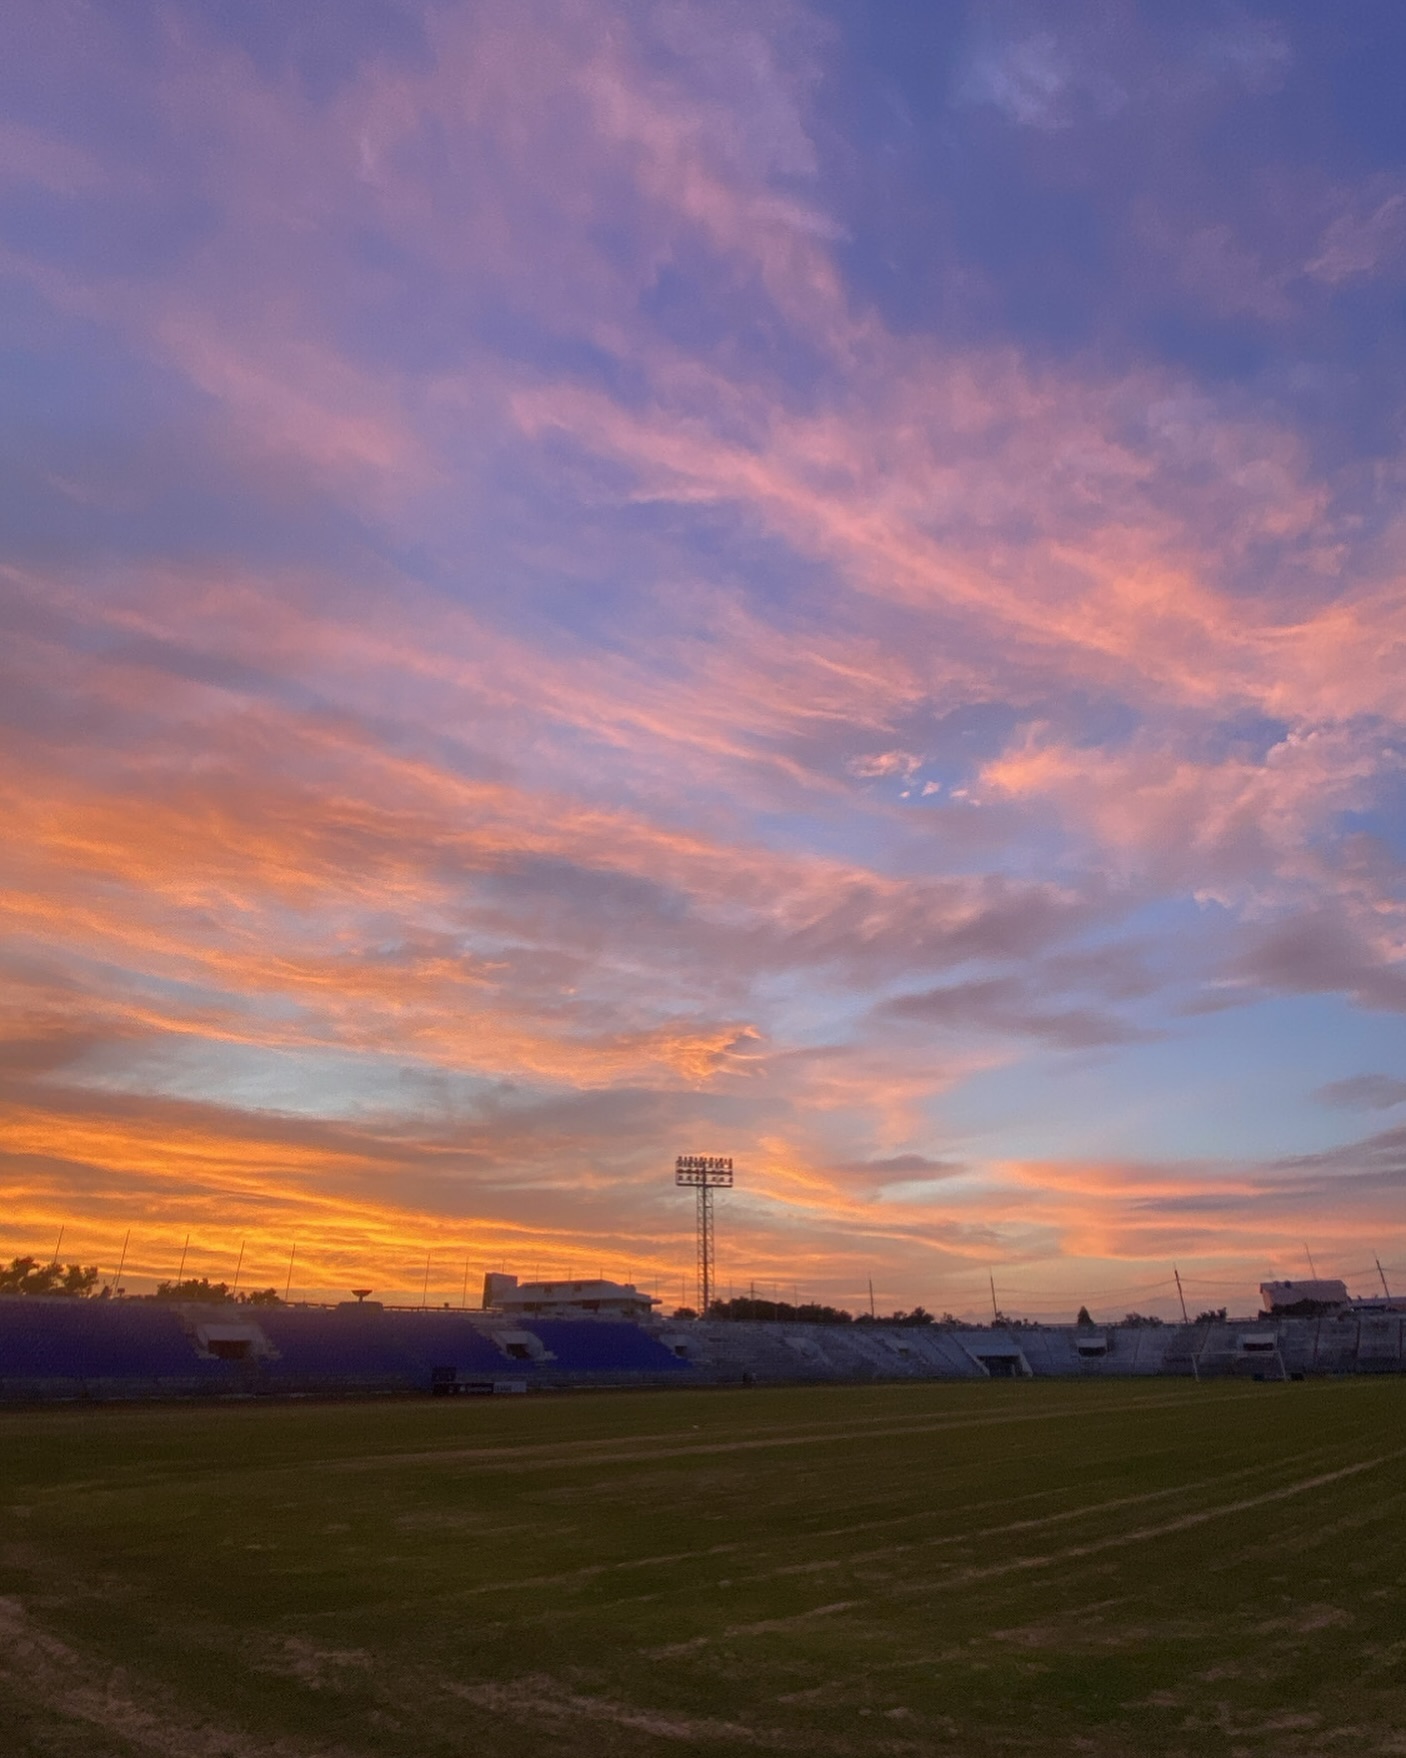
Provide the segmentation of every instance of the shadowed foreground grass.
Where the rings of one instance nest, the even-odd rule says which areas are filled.
[[[568,1755],[743,1752],[1188,1754],[1406,1754],[1406,1382],[980,1384],[302,1405],[0,1412],[0,1744],[13,1753],[248,1758],[254,1754]]]

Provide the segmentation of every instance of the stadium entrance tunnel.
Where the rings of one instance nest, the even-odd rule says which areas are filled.
[[[989,1378],[1015,1379],[1033,1377],[1033,1370],[1023,1351],[1009,1340],[964,1344],[965,1350]]]
[[[524,1362],[547,1362],[555,1359],[554,1353],[546,1347],[541,1338],[526,1329],[497,1330],[493,1334],[493,1341],[503,1355],[509,1359]]]
[[[231,1362],[252,1362],[277,1358],[277,1352],[261,1329],[251,1322],[196,1322],[188,1326],[198,1352],[206,1358]]]

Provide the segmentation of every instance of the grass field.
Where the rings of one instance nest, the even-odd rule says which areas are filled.
[[[536,1399],[0,1412],[0,1750],[55,1758],[104,1755],[486,1754],[807,1753],[1406,1754],[1406,1381],[1360,1380],[1298,1384],[1012,1383],[591,1395]]]

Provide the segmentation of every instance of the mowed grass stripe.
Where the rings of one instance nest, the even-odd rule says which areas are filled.
[[[731,1438],[670,1445],[658,1444],[677,1440],[674,1432],[647,1437],[645,1451],[637,1441],[627,1450],[601,1451],[567,1442],[518,1447],[458,1449],[445,1447],[413,1454],[373,1455],[336,1461],[327,1468],[342,1471],[448,1464],[486,1469],[536,1470],[597,1465],[623,1465],[816,1445],[827,1441],[839,1444],[1021,1425],[1097,1416],[1085,1404],[1027,1412],[1013,1412],[970,1418],[912,1418],[902,1422],[881,1421],[835,1424],[820,1428],[812,1424]],[[1131,1403],[1118,1413],[1182,1407],[1185,1398],[1147,1398]],[[1242,1399],[1262,1399],[1262,1392],[1233,1394]]]
[[[1081,1560],[1109,1550],[1173,1535],[1311,1491],[1388,1462],[1384,1459],[1349,1466],[1277,1487],[1259,1495],[1211,1505],[1154,1526],[1136,1529],[1035,1556],[1020,1556],[992,1565],[937,1564],[941,1573],[922,1582],[894,1587],[884,1595],[894,1599],[947,1591],[954,1587]],[[1059,1522],[1106,1520],[1111,1514],[1254,1475],[1270,1468],[1262,1466],[1148,1494],[1083,1504],[1043,1518],[965,1529],[904,1545],[740,1574],[726,1581],[727,1587],[743,1592],[788,1579],[800,1582],[821,1573],[855,1572],[878,1562],[893,1561],[945,1546],[970,1546],[1045,1529]],[[554,1591],[597,1584],[608,1577],[644,1568],[664,1568],[736,1558],[745,1548],[733,1542],[704,1550],[593,1566],[563,1574],[492,1583],[436,1598],[436,1606],[498,1593]],[[494,1634],[622,1612],[641,1605],[665,1606],[671,1598],[686,1597],[696,1590],[694,1582],[663,1583],[641,1592],[492,1620]],[[778,1621],[729,1626],[718,1640],[780,1627],[872,1603],[868,1596],[803,1608]],[[683,1653],[707,1639],[692,1638],[658,1653]],[[970,1509],[945,1509],[947,1515],[965,1515]]]
[[[1097,1417],[1104,1405],[1080,1401],[1064,1407],[1051,1406],[970,1417],[851,1418],[843,1421],[764,1425],[759,1429],[743,1429],[724,1440],[679,1441],[680,1427],[630,1438],[628,1450],[609,1440],[579,1441],[569,1438],[542,1442],[490,1444],[467,1448],[450,1444],[409,1452],[381,1452],[329,1457],[322,1454],[261,1460],[246,1453],[238,1463],[240,1476],[303,1472],[313,1464],[330,1472],[394,1471],[445,1464],[480,1470],[544,1470],[641,1463],[780,1448],[806,1447],[829,1440],[844,1443]],[[102,1477],[71,1477],[34,1488],[34,1493],[52,1495],[110,1493],[113,1489],[158,1487],[166,1481],[188,1481],[192,1468],[173,1461],[161,1469],[128,1464]],[[232,1437],[249,1418],[259,1421],[271,1414],[267,1407],[230,1406],[214,1411],[199,1406],[187,1412],[150,1411],[160,1424],[175,1414],[229,1422]],[[1192,1393],[1188,1387],[1171,1396],[1142,1396],[1120,1406],[1114,1402],[1120,1418],[1131,1411],[1179,1408]],[[885,1389],[950,1392],[954,1382],[926,1382]],[[229,1468],[227,1458],[208,1462],[204,1471],[216,1477]],[[821,1388],[822,1394],[843,1396],[853,1388]],[[98,1413],[121,1419],[137,1414],[126,1410]],[[17,1412],[2,1412],[0,1424],[17,1421]],[[980,1384],[962,1389],[1009,1391]],[[1237,1390],[1228,1399],[1261,1396]],[[575,1397],[562,1402],[578,1406],[588,1400]],[[1215,1388],[1220,1402],[1228,1401],[1224,1388]],[[347,1408],[341,1404],[329,1407],[339,1415]],[[300,1415],[308,1413],[307,1405],[293,1407]],[[1107,1394],[1106,1385],[1087,1389]],[[238,1438],[260,1440],[246,1431]]]
[[[993,1526],[969,1528],[847,1554],[779,1565],[766,1571],[751,1570],[738,1579],[748,1585],[779,1577],[813,1575],[936,1548],[1043,1530],[1057,1524],[1105,1518],[1111,1513],[1175,1497],[1184,1497],[1280,1468],[1280,1462],[1263,1463],[1210,1477],[1139,1494],[1098,1501]],[[496,1580],[460,1590],[454,1597],[465,1600],[476,1597],[559,1588],[596,1581],[605,1576],[735,1555],[745,1548],[755,1557],[755,1540],[744,1546],[736,1541],[653,1556],[624,1558],[549,1575]],[[920,1509],[894,1519],[901,1523],[968,1518],[993,1506],[1009,1506],[1009,1497],[994,1501]],[[872,1522],[859,1527],[821,1528],[774,1541],[774,1548],[784,1549],[872,1530],[880,1523]],[[1062,1493],[1053,1489],[1036,1493],[1046,1496]]]
[[[34,1487],[54,1494],[160,1484],[168,1478],[184,1481],[202,1469],[216,1475],[228,1468],[230,1441],[251,1443],[240,1450],[240,1475],[304,1470],[314,1464],[326,1470],[358,1472],[452,1463],[491,1468],[630,1463],[653,1459],[809,1445],[826,1440],[876,1439],[1097,1417],[1107,1411],[1121,1420],[1142,1411],[1262,1401],[1265,1390],[1232,1383],[1153,1385],[1089,1380],[1073,1387],[1061,1382],[909,1381],[857,1386],[805,1386],[737,1391],[696,1389],[639,1394],[572,1395],[514,1407],[501,1401],[404,1401],[273,1404],[245,1402],[218,1405],[73,1407],[60,1411],[0,1411],[0,1440],[15,1442],[14,1463],[21,1465],[23,1442],[50,1442],[35,1461],[42,1469],[81,1426],[132,1430],[132,1454],[165,1440],[169,1462],[120,1459],[98,1478],[66,1476]],[[335,1424],[339,1441],[353,1421],[372,1428],[400,1418],[424,1426],[449,1420],[502,1422],[511,1430],[501,1441],[483,1437],[471,1448],[447,1440],[430,1448],[340,1453],[325,1447],[288,1449],[269,1459],[257,1456],[259,1443],[277,1439],[280,1425],[308,1430],[319,1418]],[[755,1425],[735,1423],[735,1405],[718,1421],[718,1408],[740,1398],[750,1404],[767,1397],[865,1401],[882,1393],[941,1399],[1010,1396],[1035,1406],[978,1414],[850,1415],[840,1418]],[[618,1434],[593,1438],[570,1432],[578,1411],[584,1422],[600,1422],[593,1405],[606,1405],[627,1418],[654,1397],[675,1405],[675,1426],[630,1435],[624,1450]],[[523,1442],[510,1433],[526,1419],[550,1419],[567,1431],[555,1439]],[[201,1462],[181,1446],[182,1430],[197,1432],[211,1456]],[[726,1431],[726,1439],[682,1440],[680,1434],[716,1424]],[[1332,1394],[1342,1383],[1320,1382],[1309,1390]],[[1083,1394],[1065,1404],[1050,1401],[1073,1390]]]
[[[1049,1514],[978,1528],[967,1524],[973,1513],[1001,1503],[951,1503],[920,1509],[902,1517],[907,1521],[944,1520],[958,1529],[896,1545],[796,1563],[778,1563],[767,1571],[749,1570],[728,1583],[739,1591],[772,1580],[848,1570],[944,1546],[975,1545],[1068,1522],[1106,1520],[1111,1513],[1175,1497],[1188,1499],[1245,1479],[1304,1466],[1327,1455],[1331,1449],[1321,1448],[1286,1459],[1280,1458],[1141,1494],[1086,1502]],[[733,1542],[645,1557],[633,1556],[554,1573],[504,1578],[455,1589],[444,1596],[445,1602],[467,1602],[477,1598],[588,1588],[643,1569],[670,1570],[680,1565],[722,1561],[746,1553],[755,1561],[759,1553],[788,1554],[834,1535],[822,1528],[738,1543]],[[548,1612],[493,1619],[492,1628],[499,1633],[512,1630],[518,1623],[570,1622],[574,1617],[621,1611],[629,1605],[659,1604],[690,1591],[689,1585],[664,1582],[627,1595],[558,1605]],[[1222,1512],[1301,1492],[1304,1479],[1234,1504],[1216,1503],[1192,1520],[1193,1524]],[[1077,1486],[1066,1485],[1045,1494],[1074,1493]],[[1337,1472],[1319,1473],[1313,1481],[1331,1481]]]

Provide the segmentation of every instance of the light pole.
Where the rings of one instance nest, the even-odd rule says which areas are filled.
[[[733,1163],[732,1158],[708,1155],[680,1155],[676,1161],[675,1179],[677,1187],[694,1187],[697,1192],[697,1272],[700,1318],[706,1318],[712,1299],[715,1242],[712,1197],[713,1189],[733,1187]]]

